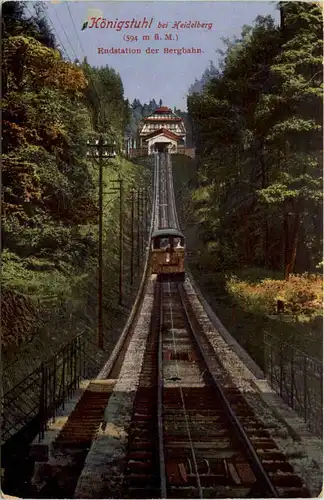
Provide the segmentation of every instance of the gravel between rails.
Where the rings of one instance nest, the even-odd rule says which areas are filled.
[[[235,385],[244,395],[247,402],[264,425],[279,448],[284,453],[296,472],[304,481],[313,496],[318,496],[322,488],[323,482],[323,451],[322,444],[319,438],[304,430],[303,437],[292,437],[289,427],[283,419],[267,404],[256,390],[257,379],[244,364],[228,345],[211,322],[199,300],[188,277],[183,285],[192,308],[206,336],[217,355],[218,364],[217,375],[221,380],[224,387]],[[295,413],[290,409],[291,414]],[[306,427],[301,424],[301,428]]]
[[[140,315],[126,353],[124,361],[118,380],[110,397],[105,411],[103,423],[89,452],[74,494],[74,498],[122,498],[123,462],[126,452],[128,441],[128,428],[131,420],[132,410],[138,384],[147,340],[150,330],[151,316],[153,307],[154,291],[154,282],[151,278],[148,284],[142,306]],[[120,495],[117,494],[120,489]]]

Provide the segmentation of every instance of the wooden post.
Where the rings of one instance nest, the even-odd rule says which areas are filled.
[[[98,151],[99,149],[99,233],[98,266],[98,348],[103,350],[103,159],[102,155],[103,151],[103,139],[100,135]]]
[[[120,191],[120,238],[119,259],[119,304],[122,305],[123,301],[123,181],[120,177],[119,181],[120,187],[119,185]]]
[[[135,198],[135,189],[133,188],[131,192],[131,204],[131,254],[131,267],[130,280],[130,284],[133,285],[134,279],[134,218]]]
[[[140,188],[138,189],[137,204],[137,274],[139,273],[140,263]]]

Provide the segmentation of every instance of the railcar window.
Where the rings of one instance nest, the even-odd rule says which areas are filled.
[[[173,238],[173,244],[174,248],[180,248],[184,247],[184,239],[180,237],[177,237]]]
[[[153,242],[153,248],[156,249],[165,249],[168,247],[169,243],[169,238],[167,237],[156,237]]]
[[[156,237],[152,242],[152,248],[155,249],[166,249],[171,246],[170,245],[170,241],[172,244],[173,248],[184,248],[184,238],[179,236],[180,237]]]
[[[160,248],[166,248],[169,244],[169,238],[167,237],[165,238],[161,238],[160,241]]]

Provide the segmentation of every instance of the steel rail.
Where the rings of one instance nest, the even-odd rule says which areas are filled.
[[[154,226],[154,230],[159,228],[160,222],[160,212],[159,208],[160,194],[160,162],[158,154],[155,158],[155,166],[156,180],[154,196],[154,204],[155,214],[153,220]]]
[[[174,190],[173,179],[172,164],[171,157],[172,156],[168,155],[168,163],[167,161],[168,169],[167,167],[168,175],[168,182],[171,195],[172,207],[174,224],[178,230],[180,228],[179,223],[175,200]]]
[[[159,228],[166,228],[170,227],[169,215],[170,205],[168,202],[168,185],[166,173],[166,158],[162,156],[164,154],[160,154],[158,159],[159,165],[160,178],[159,191],[159,199],[158,203],[159,211]]]
[[[145,258],[145,262],[142,279],[138,291],[135,301],[125,326],[107,362],[96,377],[101,380],[108,378],[121,351],[139,310],[139,307],[145,291],[149,270],[150,244],[153,231],[156,225],[156,215],[158,212],[157,207],[157,196],[159,184],[159,170],[157,162],[155,162],[154,168],[153,187],[152,210],[149,235],[149,240]]]
[[[168,219],[167,223],[168,227],[173,228],[175,227],[175,222],[174,209],[172,195],[172,185],[171,180],[169,174],[169,154],[165,153],[165,173],[164,171],[165,178],[165,190],[166,198],[168,203],[167,204],[168,209],[167,212]]]
[[[163,198],[163,191],[161,187],[163,183],[162,174],[162,167],[161,156],[159,153],[157,156],[157,161],[159,172],[159,184],[157,193],[158,197],[157,201],[158,215],[158,224],[157,229],[163,227],[163,215],[161,207],[165,200]]]
[[[158,425],[159,458],[160,482],[161,498],[167,498],[166,476],[165,459],[164,455],[163,424],[163,349],[162,345],[163,323],[163,309],[162,292],[160,288],[158,292],[159,300],[159,327],[158,350],[158,361],[157,365],[158,385],[157,411]]]
[[[207,367],[209,374],[220,397],[225,412],[235,431],[238,438],[243,445],[249,459],[251,467],[256,477],[260,482],[262,487],[265,487],[270,499],[271,498],[279,498],[279,495],[263,465],[251,442],[238,418],[232,409],[219,382],[214,374],[204,348],[201,343],[200,339],[195,330],[189,315],[184,299],[185,292],[182,284],[177,283],[177,286],[184,313],[191,332],[194,338],[203,360]]]
[[[195,471],[196,475],[197,485],[197,489],[199,496],[199,498],[203,499],[203,492],[201,484],[196,455],[191,433],[188,414],[182,388],[180,383],[178,388],[180,393],[181,400],[183,413],[185,418],[186,424],[187,433],[190,445],[192,457],[194,464]],[[177,356],[177,349],[175,337],[174,332],[174,325],[172,304],[171,293],[170,281],[168,281],[169,301],[169,309],[171,321],[171,327],[173,343],[174,351]],[[177,358],[175,361],[176,365],[177,375],[180,378],[179,368]]]
[[[172,223],[170,219],[170,210],[169,195],[168,188],[167,167],[167,158],[165,153],[164,156],[164,160],[163,164],[164,172],[164,191],[165,209],[164,207],[165,213],[165,227],[167,228],[172,227]]]

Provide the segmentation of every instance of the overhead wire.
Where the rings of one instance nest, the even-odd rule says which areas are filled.
[[[56,35],[59,42],[59,44],[63,49],[65,53],[65,55],[70,62],[71,62],[71,60],[69,56],[68,52],[65,47],[58,34],[55,29],[54,25],[50,16],[48,12],[48,18],[54,31],[55,35]]]
[[[82,51],[84,55],[85,55],[83,47],[80,39],[76,30],[76,29],[73,19],[68,2],[66,2],[66,3],[68,10],[72,23],[75,34],[78,40]]]
[[[86,55],[84,50],[80,39],[78,34],[76,30],[75,24],[72,16],[70,8],[67,2],[66,3],[72,24],[75,34],[80,46],[82,52],[85,58],[86,58]],[[92,76],[89,72],[89,77],[90,79],[97,98],[99,103],[100,103],[100,100],[99,96],[95,83],[92,78]]]
[[[63,49],[65,53],[65,56],[70,60],[68,53],[56,30],[48,11],[47,12],[47,18],[50,23],[56,37],[59,43],[59,44]],[[25,7],[28,11],[32,18],[36,17],[35,16],[31,11],[26,1]]]
[[[77,32],[73,18],[71,12],[68,2],[66,2],[67,7],[72,24],[74,31],[75,34],[80,46],[82,52],[84,56],[85,58],[86,56],[86,55],[82,44],[79,36]],[[89,77],[91,81],[93,89],[94,89],[99,105],[100,103],[100,98],[94,81],[90,72],[89,73]],[[107,121],[106,118],[106,111],[107,110],[103,109],[103,117],[105,122]]]
[[[108,126],[106,113],[105,109],[100,110],[101,105],[101,101],[97,87],[95,82],[90,72],[89,72],[87,76],[89,79],[97,101],[98,103],[98,109],[101,111],[104,125],[107,127]],[[53,8],[55,14],[65,36],[73,55],[74,55],[76,60],[79,61],[79,59],[61,20],[58,13],[54,7]],[[47,17],[58,40],[60,45],[63,49],[65,53],[68,60],[72,62],[68,52],[59,35],[55,27],[50,15],[50,11],[47,11]],[[85,58],[86,55],[82,44],[76,29],[69,5],[66,3],[73,28],[75,34],[80,46],[82,52]],[[34,16],[26,3],[26,7],[31,15],[33,18]],[[112,132],[111,127],[109,132]]]
[[[79,59],[72,45],[64,27],[63,23],[62,23],[56,10],[56,9],[53,8],[54,11],[57,18],[64,33],[70,47],[74,55],[76,60],[78,60]]]
[[[47,10],[47,16],[46,16],[50,23],[53,30],[54,34],[65,53],[68,60],[72,63],[70,56],[57,31],[51,18],[49,10]],[[56,17],[62,29],[68,43],[74,56],[76,61],[79,61],[79,59],[61,20],[55,8],[53,7]],[[74,31],[84,57],[86,57],[86,55],[76,29],[69,5],[66,3]],[[101,100],[95,83],[90,72],[87,76],[88,76],[92,85],[93,90],[97,100],[99,109],[101,104]],[[31,17],[36,17],[31,11],[26,3],[26,7]],[[104,109],[103,114],[104,122],[106,122],[106,114]],[[107,208],[108,202],[105,208]]]

